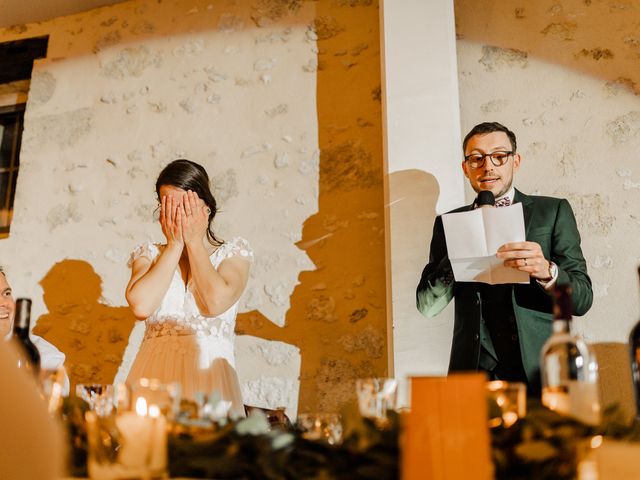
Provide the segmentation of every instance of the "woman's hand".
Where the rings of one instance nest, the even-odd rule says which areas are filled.
[[[163,233],[167,240],[167,247],[180,247],[181,250],[184,245],[183,234],[182,235],[183,228],[182,221],[183,217],[182,206],[178,201],[174,200],[172,196],[163,196],[161,200],[160,215],[160,222]]]
[[[183,197],[181,206],[183,211],[182,226],[182,237],[186,244],[201,242],[205,236],[209,225],[209,210],[204,201],[200,199],[196,193],[192,191],[188,191]]]

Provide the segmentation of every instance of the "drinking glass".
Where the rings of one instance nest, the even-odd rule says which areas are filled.
[[[51,414],[58,412],[62,405],[63,399],[65,395],[65,388],[69,388],[66,379],[66,373],[64,367],[61,366],[56,369],[41,369],[39,376],[40,384],[42,395],[46,402],[48,411]]]
[[[489,426],[494,427],[503,426],[507,428],[515,424],[518,419],[526,416],[526,384],[519,382],[511,382],[496,380],[487,382],[487,391],[489,414]]]
[[[340,416],[334,413],[303,413],[298,415],[296,423],[297,428],[302,432],[302,437],[308,440],[321,441],[331,445],[335,445],[341,443],[342,439],[342,426]]]
[[[360,414],[364,417],[372,419],[378,427],[385,427],[388,423],[387,411],[396,409],[397,398],[397,389],[398,383],[396,379],[390,378],[365,378],[356,380],[356,389]]]
[[[116,395],[117,389],[111,384],[76,384],[76,396],[88,403],[90,410],[94,412],[99,416],[103,417],[111,414],[116,404],[117,397]]]

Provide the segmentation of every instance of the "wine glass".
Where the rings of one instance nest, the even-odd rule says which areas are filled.
[[[390,378],[365,378],[356,380],[356,389],[360,414],[364,417],[373,419],[378,427],[384,427],[388,424],[387,411],[392,410],[396,408],[397,394],[397,389],[398,383],[396,379]]]
[[[47,409],[50,414],[57,412],[62,405],[63,399],[65,395],[65,388],[69,389],[66,380],[66,372],[64,366],[61,366],[55,369],[41,369],[39,375],[40,386],[42,395],[47,404]]]
[[[103,417],[107,416],[111,414],[116,404],[117,394],[116,396],[117,389],[111,384],[76,384],[76,396],[87,402],[91,411],[95,412],[98,416]]]

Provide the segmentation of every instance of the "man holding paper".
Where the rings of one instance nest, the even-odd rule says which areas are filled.
[[[567,200],[549,197],[525,195],[512,186],[513,176],[520,164],[515,134],[501,124],[493,122],[476,125],[466,136],[463,142],[464,159],[461,167],[475,192],[490,191],[495,198],[495,207],[479,208],[477,201],[437,217],[434,225],[428,265],[424,268],[417,290],[417,307],[424,316],[433,317],[442,311],[451,300],[455,298],[455,321],[449,371],[485,370],[490,379],[526,382],[534,394],[539,387],[539,357],[542,346],[551,333],[552,311],[551,291],[556,283],[570,284],[573,288],[574,315],[583,315],[591,307],[593,295],[574,214]]]

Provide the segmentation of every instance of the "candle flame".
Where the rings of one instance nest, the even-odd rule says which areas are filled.
[[[158,418],[160,415],[160,410],[158,406],[156,405],[150,405],[148,411],[150,417],[154,418]]]
[[[508,411],[509,412],[504,412],[502,417],[504,426],[508,428],[515,424],[518,419],[518,416],[516,412]]]
[[[601,446],[603,442],[603,436],[601,435],[597,435],[591,438],[591,448],[595,449]]]
[[[146,399],[143,397],[139,397],[136,401],[136,407],[135,405],[136,414],[140,416],[146,416],[148,412],[147,403]]]

